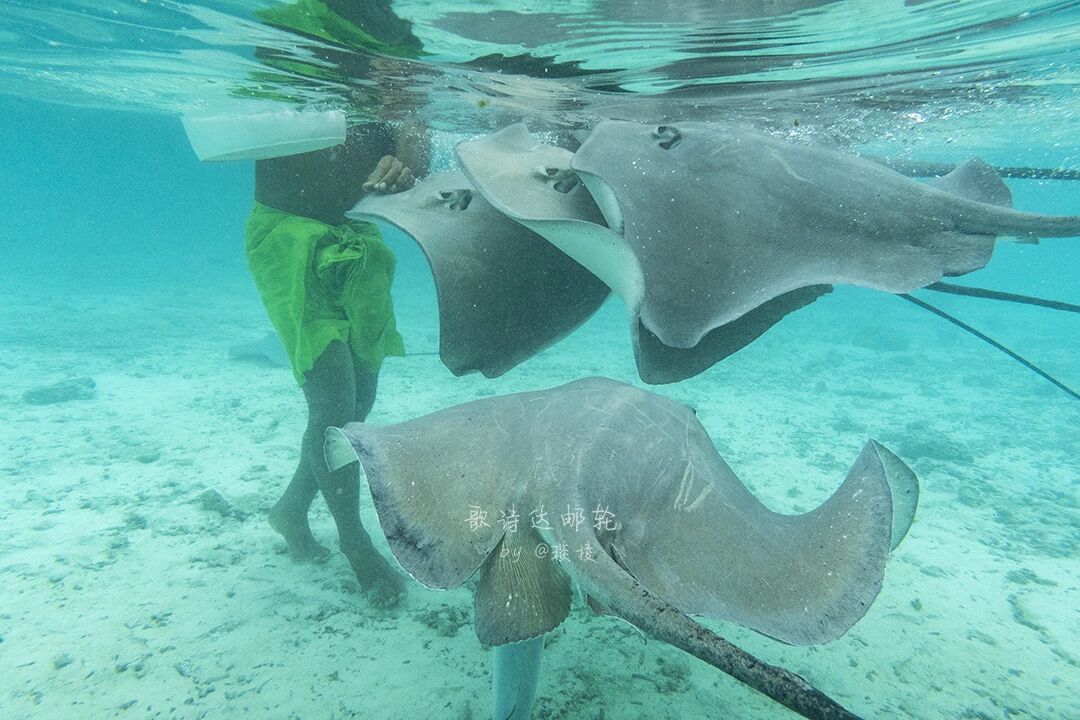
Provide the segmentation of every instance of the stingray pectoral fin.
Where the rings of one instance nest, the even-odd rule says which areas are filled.
[[[520,529],[513,533],[506,533],[482,566],[474,600],[475,611],[474,616],[476,633],[482,643],[495,646],[521,642],[541,635],[557,627],[567,617],[571,602],[571,590],[569,577],[556,562],[546,554],[537,552],[537,548],[546,546],[537,531]]]
[[[811,685],[802,677],[784,668],[768,664],[697,623],[672,604],[658,596],[628,573],[606,554],[601,553],[595,559],[575,563],[575,574],[591,595],[598,598],[615,614],[652,636],[691,654],[806,718],[814,720],[859,720],[856,715]]]
[[[517,455],[526,452],[511,444],[494,442],[502,430],[515,424],[517,407],[511,403],[497,406],[506,411],[495,418],[491,412],[477,411],[475,403],[468,403],[401,424],[379,428],[363,423],[350,423],[339,431],[331,430],[326,449],[328,463],[332,468],[350,462],[349,445],[361,462],[382,531],[395,558],[405,571],[427,587],[442,589],[458,586],[480,567],[496,547],[504,532],[498,523],[499,511],[511,508],[515,502],[513,480],[519,469],[531,467],[531,459]]]
[[[842,636],[868,609],[880,589],[893,536],[901,537],[909,524],[916,496],[914,476],[889,452],[872,441],[865,446],[841,487],[819,507],[800,516],[771,512],[747,490],[710,445],[696,442],[680,481],[672,482],[667,496],[649,503],[647,529],[637,532],[633,526],[646,526],[645,517],[627,517],[627,530],[614,543],[627,569],[645,585],[687,612],[730,620],[789,644],[806,645],[827,642]],[[893,523],[894,492],[903,508],[903,519]]]
[[[324,437],[324,457],[328,471],[333,472],[351,463],[359,461],[359,456],[343,431],[337,427],[328,427]]]
[[[693,348],[677,348],[665,345],[639,318],[633,338],[636,364],[642,381],[651,384],[673,383],[692,377],[747,346],[789,314],[808,305],[833,289],[827,285],[814,285],[787,292],[769,300],[734,320],[710,331]]]
[[[630,313],[636,313],[644,294],[644,281],[640,264],[622,236],[599,224],[571,218],[547,220],[518,220],[525,226],[545,239],[594,275],[622,299]]]
[[[875,452],[881,469],[890,490],[892,503],[892,528],[890,538],[890,549],[895,549],[907,534],[914,519],[919,497],[919,485],[916,474],[896,455],[875,440],[870,440],[863,452]]]

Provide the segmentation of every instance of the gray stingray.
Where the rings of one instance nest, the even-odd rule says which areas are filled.
[[[494,210],[458,171],[434,174],[404,193],[389,195],[370,195],[345,214],[351,218],[387,221],[412,236],[424,252],[433,271],[439,302],[441,360],[455,375],[477,370],[489,377],[496,377],[570,333],[597,310],[609,293],[605,285],[577,263],[538,236]]]
[[[261,339],[251,342],[234,345],[228,348],[228,354],[231,359],[247,361],[280,367],[291,368],[291,361],[278,335],[273,331],[268,331]]]
[[[932,183],[918,183],[876,163],[837,152],[798,146],[752,131],[716,123],[681,123],[656,127],[621,121],[602,121],[575,154],[540,143],[519,125],[458,146],[458,157],[474,185],[498,210],[531,228],[586,266],[622,297],[630,314],[641,375],[648,382],[665,382],[691,375],[747,344],[788,313],[808,304],[835,284],[854,284],[900,294],[986,265],[998,235],[1031,236],[1080,235],[1080,217],[1052,217],[1014,211],[1008,190],[987,165],[973,159]],[[601,225],[582,198],[559,199],[579,192],[579,177],[605,217]]]
[[[527,641],[557,627],[569,613],[573,579],[593,600],[641,629],[704,660],[800,712],[816,717],[811,689],[796,675],[761,663],[687,617],[692,613],[735,622],[790,644],[815,644],[839,638],[865,613],[881,587],[887,554],[906,534],[917,504],[918,481],[902,462],[875,441],[868,442],[840,488],[818,508],[799,516],[774,513],[756,499],[723,461],[693,410],[668,399],[606,378],[589,378],[548,390],[482,399],[389,427],[357,423],[327,431],[326,460],[333,470],[360,459],[383,532],[396,559],[411,576],[430,588],[454,588],[479,571],[475,600],[475,629],[482,643],[497,646]],[[558,547],[569,552],[554,562]],[[541,546],[554,553],[540,558]]]
[[[673,347],[660,340],[655,332],[641,322],[638,312],[645,289],[639,262],[620,233],[609,228],[592,195],[571,169],[572,153],[562,148],[539,142],[522,124],[516,124],[487,136],[457,144],[456,151],[462,167],[475,187],[501,212],[541,235],[588,268],[624,299],[628,312],[636,362],[641,379],[649,383],[672,383],[691,377],[746,346],[788,314],[808,304],[830,289],[827,285],[799,288],[770,299],[709,333],[692,347]]]
[[[633,255],[638,264],[621,268],[624,274],[642,278],[642,295],[623,299],[640,305],[640,321],[670,347],[694,347],[708,332],[789,291],[810,285],[851,284],[897,293],[906,293],[941,279],[974,271],[988,263],[997,237],[1080,236],[1080,216],[1046,216],[1012,210],[1009,191],[986,164],[972,159],[935,183],[919,183],[871,161],[829,150],[800,146],[763,134],[726,124],[686,122],[652,127],[619,120],[600,122],[573,157],[572,167],[597,199],[610,227],[620,230],[626,244],[621,253]]]

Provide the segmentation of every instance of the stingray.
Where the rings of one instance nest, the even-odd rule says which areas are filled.
[[[291,363],[287,353],[278,335],[273,331],[269,331],[260,339],[255,341],[233,345],[228,348],[228,354],[231,359],[263,364],[270,366],[291,368]]]
[[[595,273],[624,300],[630,315],[639,369],[646,382],[669,382],[693,375],[749,343],[789,313],[808,304],[838,283],[902,293],[981,268],[989,261],[997,236],[1038,237],[1080,234],[1080,217],[1054,217],[1014,211],[1008,189],[987,165],[973,159],[931,183],[919,183],[871,161],[833,151],[797,146],[753,131],[717,123],[680,123],[656,127],[621,121],[601,121],[575,154],[540,143],[519,125],[458,146],[459,160],[475,186],[497,209],[540,234]],[[582,180],[605,220],[599,224],[595,211],[583,212],[584,200],[566,201],[559,197],[578,192]]]
[[[919,183],[872,161],[830,150],[800,146],[757,132],[721,123],[679,123],[651,127],[624,121],[603,121],[573,156],[572,167],[599,200],[609,226],[619,228],[644,277],[644,294],[639,298],[641,321],[667,346],[694,347],[707,333],[789,290],[817,284],[850,284],[904,294],[942,279],[979,270],[990,260],[997,236],[1012,236],[1026,241],[1039,237],[1080,235],[1080,216],[1057,217],[1014,211],[1008,189],[987,165],[974,158],[932,183]]]
[[[439,303],[441,360],[456,375],[478,370],[488,377],[498,376],[572,332],[595,312],[610,293],[605,285],[580,265],[531,231],[494,210],[459,171],[434,174],[404,193],[389,195],[370,195],[345,214],[351,218],[392,223],[411,236],[421,247],[433,272]]]
[[[629,315],[635,359],[640,377],[646,382],[655,384],[676,382],[696,375],[752,342],[789,313],[802,308],[830,290],[827,284],[800,288],[771,299],[721,327],[715,328],[691,348],[668,346],[637,317],[645,281],[639,263],[620,232],[610,229],[591,193],[571,169],[572,152],[536,140],[522,124],[515,124],[488,136],[458,144],[456,150],[461,166],[475,186],[495,208],[542,236],[588,268],[624,299]]]
[[[671,400],[606,378],[590,378],[547,390],[487,398],[387,427],[356,423],[327,431],[326,458],[332,470],[360,459],[380,523],[394,557],[411,576],[429,588],[453,588],[476,574],[475,631],[483,643],[524,653],[523,646],[558,626],[568,616],[574,584],[586,592],[591,605],[623,618],[649,634],[698,657],[808,717],[845,717],[834,703],[791,672],[764,664],[688,617],[695,613],[736,623],[786,643],[801,645],[829,642],[843,635],[867,610],[881,588],[887,554],[905,535],[915,512],[919,485],[913,473],[885,447],[869,440],[840,488],[818,508],[798,516],[774,513],[753,496],[722,459],[693,411]]]

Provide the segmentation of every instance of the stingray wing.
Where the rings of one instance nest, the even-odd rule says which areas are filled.
[[[326,457],[332,469],[360,459],[380,523],[394,557],[407,572],[427,587],[442,589],[458,586],[480,569],[475,601],[475,625],[479,640],[492,646],[522,641],[552,630],[568,615],[571,597],[569,577],[555,561],[537,556],[534,548],[544,541],[524,518],[510,526],[510,519],[526,513],[528,482],[535,465],[531,444],[532,418],[523,400],[540,394],[526,393],[466,403],[400,424],[381,428],[363,423],[352,424],[327,430]]]
[[[889,548],[905,534],[913,516],[918,493],[916,476],[888,450],[872,441],[866,445],[841,487],[822,506],[799,516],[772,512],[750,493],[719,456],[695,418],[686,417],[685,451],[658,466],[648,479],[629,487],[619,501],[621,528],[604,541],[615,559],[643,585],[684,611],[729,620],[788,643],[801,645],[827,642],[843,635],[865,612],[879,591]]]
[[[609,294],[606,285],[535,233],[503,216],[481,197],[460,172],[435,174],[408,191],[394,195],[369,195],[347,214],[352,218],[390,222],[410,235],[419,244],[432,268],[439,300],[440,354],[445,365],[456,375],[478,370],[489,378],[499,376],[572,332],[593,314]]]
[[[634,338],[635,359],[641,380],[650,384],[674,383],[695,376],[720,361],[749,345],[789,314],[810,304],[823,295],[831,291],[831,286],[814,285],[787,292],[769,300],[729,323],[710,330],[693,348],[677,348],[666,345],[639,320],[636,325],[637,331]]]

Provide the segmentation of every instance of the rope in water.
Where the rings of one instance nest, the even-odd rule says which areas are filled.
[[[1007,355],[1069,395],[1074,399],[1080,400],[1080,394],[1054,377],[1044,371],[1009,348],[964,322],[944,311],[926,302],[907,294],[902,294],[898,296],[954,324]]]
[[[1026,304],[1075,313],[1080,313],[1080,305],[1059,301],[968,286],[937,282],[923,288],[938,292],[964,296],[984,298]]]

